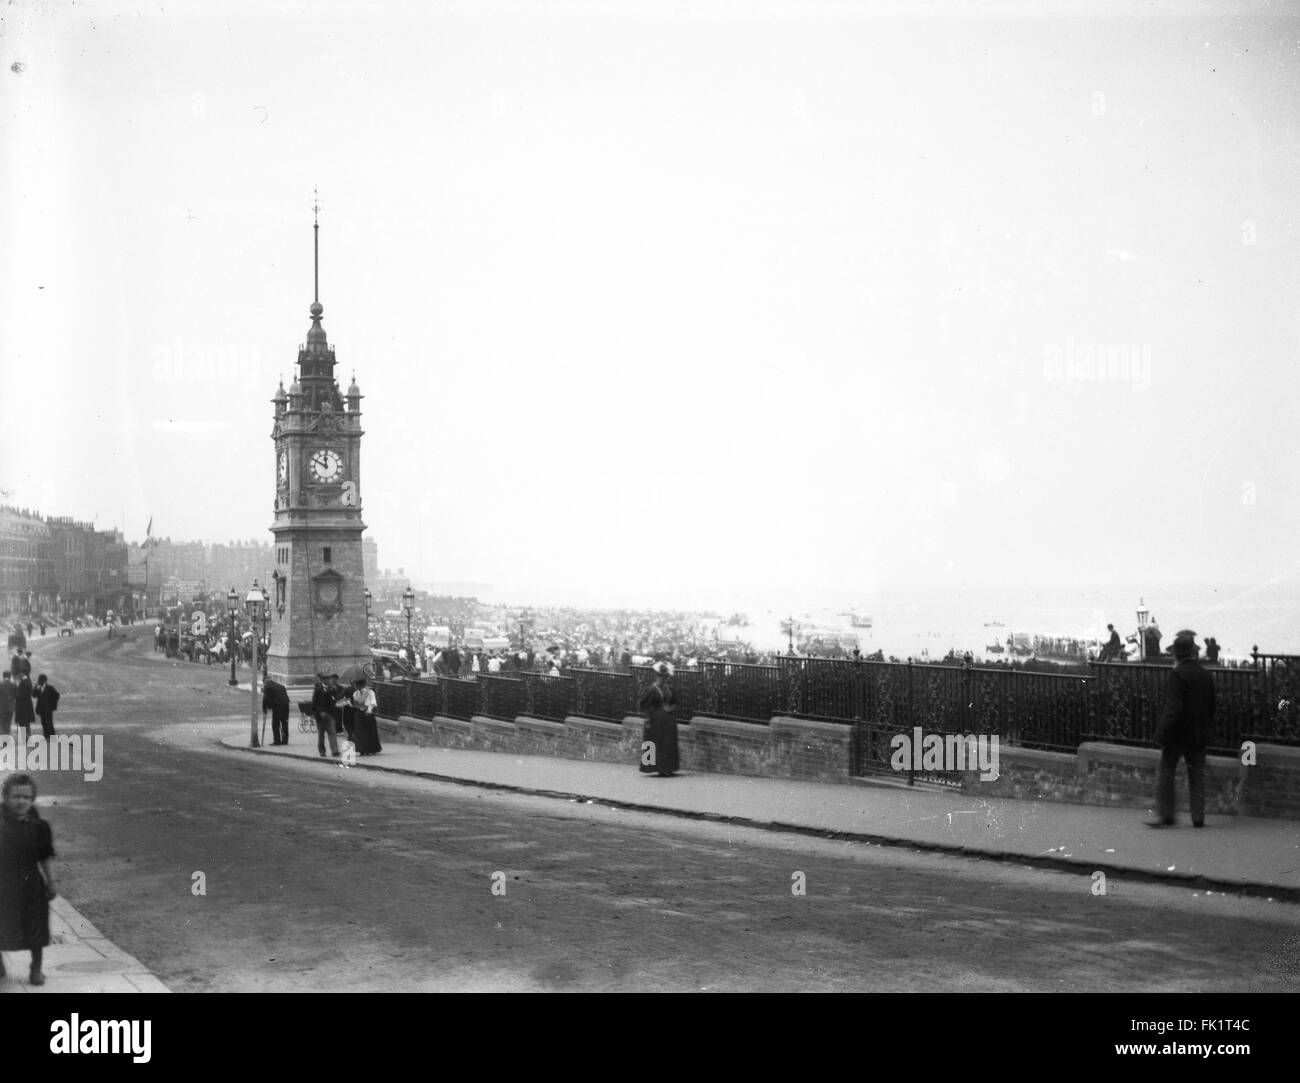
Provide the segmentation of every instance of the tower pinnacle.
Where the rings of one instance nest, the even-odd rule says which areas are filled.
[[[319,303],[319,203],[318,188],[314,188],[314,195],[314,289],[314,299],[313,310]],[[319,314],[313,311],[313,315]]]

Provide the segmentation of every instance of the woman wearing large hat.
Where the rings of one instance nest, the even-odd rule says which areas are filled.
[[[672,666],[667,662],[659,662],[653,668],[655,676],[653,682],[640,697],[640,709],[646,716],[640,755],[640,772],[666,777],[679,770],[676,712],[677,707],[675,693],[671,684]]]

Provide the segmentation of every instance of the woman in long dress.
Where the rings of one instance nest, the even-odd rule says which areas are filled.
[[[377,698],[373,690],[369,688],[365,677],[357,680],[357,690],[353,695],[353,738],[358,755],[371,755],[383,751],[378,736],[376,717]]]
[[[660,662],[654,668],[655,678],[640,698],[640,708],[646,717],[640,754],[640,772],[666,777],[679,770],[679,758],[676,715],[677,706],[675,693],[671,684],[672,668],[670,663]]]

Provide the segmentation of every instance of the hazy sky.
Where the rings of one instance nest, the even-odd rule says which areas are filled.
[[[1085,15],[1048,17],[1022,5],[720,4],[124,4],[105,2],[4,8],[0,160],[0,358],[8,424],[0,465],[5,501],[113,526],[177,538],[270,538],[274,493],[271,394],[292,379],[312,297],[312,188],[320,186],[323,319],[345,386],[353,371],[365,395],[361,498],[383,564],[421,577],[653,602],[768,584],[819,591],[898,583],[1266,581],[1296,577],[1300,526],[1300,16],[1278,4],[1077,7]]]

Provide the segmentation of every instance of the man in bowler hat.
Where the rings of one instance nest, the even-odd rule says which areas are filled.
[[[1180,758],[1186,760],[1190,809],[1193,827],[1204,827],[1206,747],[1213,729],[1216,705],[1214,681],[1197,660],[1198,649],[1194,632],[1184,630],[1176,634],[1172,647],[1175,663],[1166,684],[1164,701],[1154,737],[1161,750],[1156,789],[1156,819],[1146,821],[1150,827],[1172,826],[1175,822],[1175,772]]]
[[[54,686],[49,683],[46,674],[39,674],[33,695],[36,715],[40,720],[44,737],[48,738],[54,735],[53,715],[58,705],[60,694]]]
[[[325,757],[325,742],[328,737],[331,755],[336,758],[340,757],[335,714],[335,704],[337,697],[332,691],[325,674],[318,674],[314,688],[312,701],[316,718],[318,737],[318,752],[321,757]]]

